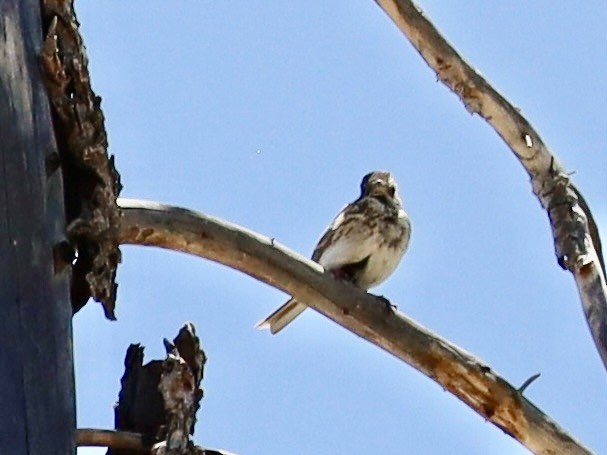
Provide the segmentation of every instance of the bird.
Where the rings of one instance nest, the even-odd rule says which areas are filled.
[[[342,209],[321,237],[312,255],[312,259],[318,263],[335,277],[349,282],[365,290],[380,284],[395,270],[408,247],[411,234],[411,223],[398,194],[396,181],[388,171],[375,171],[364,175],[360,185],[360,196]],[[303,303],[292,298],[255,326],[260,330],[269,329],[272,334],[276,334],[289,324],[308,307]]]

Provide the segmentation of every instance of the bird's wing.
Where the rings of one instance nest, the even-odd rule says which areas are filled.
[[[311,258],[328,270],[338,268],[344,265],[360,262],[369,256],[376,248],[378,241],[376,237],[381,235],[381,233],[374,234],[365,219],[365,204],[358,201],[348,205],[339,213],[318,243]]]

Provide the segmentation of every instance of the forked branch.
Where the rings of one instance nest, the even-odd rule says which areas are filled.
[[[591,453],[530,402],[514,387],[491,370],[489,366],[393,309],[387,302],[352,285],[336,280],[329,274],[324,274],[321,266],[291,251],[271,239],[233,224],[185,209],[143,201],[119,199],[122,214],[119,243],[154,246],[196,255],[231,267],[284,291],[318,311],[354,333],[406,362],[451,392],[478,413],[537,454],[587,454]]]
[[[498,92],[458,54],[414,3],[409,0],[375,0],[405,35],[426,62],[436,73],[437,77],[459,97],[468,111],[484,118],[509,147],[530,176],[533,190],[549,217],[553,234],[556,254],[559,265],[574,275],[588,324],[596,346],[605,367],[607,369],[607,288],[605,278],[605,270],[598,231],[591,213],[580,192],[571,182],[569,175],[543,142],[539,135],[521,113]]]

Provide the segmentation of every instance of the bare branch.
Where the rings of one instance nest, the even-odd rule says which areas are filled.
[[[558,263],[574,275],[587,321],[603,364],[607,369],[607,289],[600,242],[597,229],[591,213],[580,193],[571,182],[569,175],[543,142],[539,135],[527,120],[472,67],[468,64],[444,38],[414,3],[408,0],[375,0],[405,35],[429,66],[436,71],[438,78],[458,96],[468,111],[479,115],[487,121],[513,152],[530,176],[533,190],[550,219]]]
[[[162,247],[195,255],[229,266],[286,292],[358,335],[406,362],[451,392],[478,413],[537,454],[587,454],[591,453],[524,397],[511,385],[492,371],[490,367],[468,353],[444,340],[392,308],[386,301],[349,284],[333,279],[330,274],[324,274],[321,266],[291,251],[271,239],[224,221],[185,209],[143,201],[119,199],[122,215],[119,243]]]
[[[131,450],[145,452],[149,452],[152,446],[144,444],[141,434],[122,431],[94,429],[86,429],[77,429],[76,440],[76,446],[81,447],[89,446],[96,447],[109,447],[118,450]]]
[[[76,445],[79,447],[107,447],[116,450],[129,450],[141,452],[143,454],[150,453],[152,446],[143,442],[142,434],[123,431],[83,428],[76,431]],[[196,447],[195,453],[202,455],[236,455],[232,453],[221,449],[212,449],[208,448],[204,449]]]

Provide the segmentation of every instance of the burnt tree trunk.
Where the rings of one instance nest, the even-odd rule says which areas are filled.
[[[62,181],[47,94],[42,82],[38,56],[42,45],[42,30],[40,20],[40,5],[38,0],[0,0],[0,358],[0,454],[23,455],[62,455],[74,453],[75,409],[69,285],[70,275],[69,258],[63,259],[64,250],[70,250],[65,241],[65,222]]]

